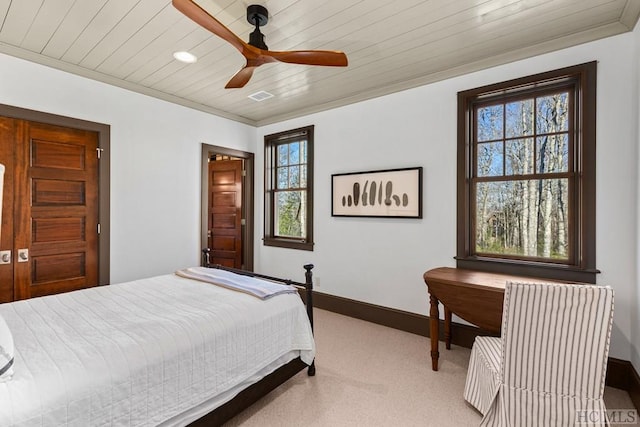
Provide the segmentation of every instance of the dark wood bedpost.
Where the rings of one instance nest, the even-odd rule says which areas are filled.
[[[304,267],[305,271],[306,269],[305,276],[306,302],[306,308],[312,331],[313,333],[313,291],[312,270],[315,266],[312,264],[306,264]],[[308,376],[315,376],[315,359],[308,369]]]
[[[313,310],[312,312],[313,304],[313,292],[312,270],[315,266],[312,264],[307,264],[303,266],[306,271],[305,274],[305,287],[306,291],[305,295],[307,304],[306,303],[308,316],[310,321],[312,330],[313,330]]]
[[[210,255],[211,249],[209,248],[204,248],[203,250],[202,248],[203,258],[202,260],[204,268],[205,267],[209,267],[210,265]]]

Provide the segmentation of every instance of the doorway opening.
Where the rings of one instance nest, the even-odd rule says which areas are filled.
[[[212,263],[253,271],[254,262],[254,153],[210,145],[202,143],[201,206],[201,248],[210,248],[210,259]]]

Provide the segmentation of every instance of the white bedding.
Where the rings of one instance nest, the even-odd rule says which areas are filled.
[[[172,275],[166,275],[137,281],[0,305],[0,310],[13,334],[15,345],[14,375],[11,381],[0,384],[0,426],[93,426],[97,425],[130,426],[156,426],[170,419],[180,419],[180,415],[254,377],[265,368],[295,349],[306,363],[311,363],[315,354],[315,346],[306,312],[298,294],[287,294],[264,300],[217,286]],[[234,396],[228,394],[220,404]]]

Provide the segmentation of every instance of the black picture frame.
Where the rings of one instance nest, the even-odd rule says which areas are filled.
[[[423,167],[418,167],[331,174],[331,192],[332,202],[331,213],[332,217],[376,217],[399,218],[422,218],[422,184]]]

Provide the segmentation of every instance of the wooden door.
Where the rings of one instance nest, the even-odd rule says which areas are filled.
[[[13,279],[14,275],[13,267],[14,259],[14,238],[13,211],[14,189],[14,154],[15,150],[14,139],[22,130],[18,125],[16,120],[0,117],[0,161],[5,167],[3,199],[2,210],[3,208],[2,222],[0,234],[0,303],[6,302],[10,302],[14,300],[14,283]]]
[[[208,243],[211,250],[210,259],[211,263],[242,269],[242,194],[243,164],[242,160],[218,160],[209,162]]]
[[[74,290],[97,285],[98,279],[98,134],[94,132],[4,118],[3,134],[0,138],[0,151],[11,166],[7,171],[10,191],[5,193],[5,204],[4,213],[11,217],[12,227],[5,224],[2,235],[3,250],[7,242],[6,237],[11,236],[13,299],[21,299]],[[0,278],[8,277],[7,269],[0,269]],[[13,133],[4,133],[4,128],[12,128]],[[6,299],[8,295],[6,288],[1,297]],[[6,158],[5,151],[14,151]]]

